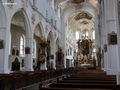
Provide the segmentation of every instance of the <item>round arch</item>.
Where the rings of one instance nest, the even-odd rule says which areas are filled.
[[[54,37],[52,32],[50,31],[47,37],[47,41],[50,41],[50,55],[54,55],[54,45],[55,47],[54,42]],[[50,58],[50,62],[49,60],[50,64],[51,69],[52,68],[55,68],[55,60]]]
[[[45,36],[45,34],[43,26],[41,22],[39,22],[39,25],[41,29],[42,35]]]
[[[56,42],[56,52],[58,50],[58,46],[61,46],[61,42],[59,37],[57,37]]]
[[[10,29],[12,25],[11,24],[13,22],[14,22],[13,24],[17,26],[20,24],[16,23],[13,21],[12,20],[14,19],[14,15],[18,14],[19,16],[19,14],[22,15],[18,17],[17,16],[16,21],[20,19],[21,20],[24,22],[21,22],[21,27],[24,27],[20,29],[24,29],[23,30],[25,34],[25,38],[26,36],[25,41],[26,41],[25,44],[25,48],[26,46],[30,48],[31,48],[30,53],[31,54],[27,55],[25,53],[24,59],[25,57],[25,70],[28,71],[26,70],[33,71],[33,61],[32,56],[33,58],[32,53],[33,49],[32,51],[33,45],[33,41],[32,43],[33,39],[33,35],[32,32],[33,34],[31,27],[30,20],[27,13],[23,8],[18,8],[20,9],[16,10],[16,12],[12,14],[12,16],[10,21]]]
[[[52,50],[51,51],[54,49],[54,40],[52,32],[50,31],[47,37],[47,40],[50,40],[50,45]]]
[[[38,26],[40,30],[39,29],[40,36],[38,37],[45,36],[45,34],[43,26],[41,22],[40,22],[36,24],[33,30],[34,30],[33,33],[34,35],[35,29],[37,26]]]
[[[84,8],[77,10],[76,11],[74,7],[76,6],[74,5],[70,5],[65,8],[62,12],[62,14],[63,18],[62,18],[64,21],[65,23],[67,20],[67,19],[69,16],[70,15],[74,13],[80,12],[84,12],[92,16],[94,20],[96,17],[96,13],[95,8],[91,5],[88,4],[86,8],[82,7]]]
[[[26,33],[26,38],[31,38],[32,31],[31,28],[30,21],[28,17],[27,12],[22,8],[21,8],[17,10],[16,11],[12,16],[11,20],[9,21],[12,21],[12,19],[17,12],[21,12],[23,15],[25,27]]]

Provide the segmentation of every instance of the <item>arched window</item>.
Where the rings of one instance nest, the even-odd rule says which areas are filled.
[[[60,8],[58,8],[58,17],[60,17],[60,14],[61,12]]]
[[[36,58],[36,40],[34,38],[33,43],[33,58]]]
[[[80,39],[79,38],[79,32],[76,32],[76,40]]]
[[[96,49],[94,47],[93,52],[96,52]]]
[[[95,31],[93,31],[93,39],[95,39]]]
[[[11,44],[11,31],[10,33],[9,44],[9,54],[10,56]]]
[[[86,36],[88,36],[88,32],[86,32]]]
[[[25,39],[23,35],[20,37],[20,55],[23,56],[24,56],[25,52],[24,54],[25,50],[24,52],[25,43]]]

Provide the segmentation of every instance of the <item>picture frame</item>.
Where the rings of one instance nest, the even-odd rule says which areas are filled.
[[[26,46],[25,49],[25,54],[30,54],[30,47]]]
[[[108,44],[111,45],[116,45],[117,43],[117,34],[113,31],[109,34],[108,35]]]
[[[52,58],[50,59],[54,59],[54,55],[49,56]]]
[[[16,50],[16,56],[19,56],[19,50]]]
[[[4,49],[4,40],[1,40],[0,38],[0,49]]]
[[[12,51],[12,55],[15,55],[15,49],[13,47]]]

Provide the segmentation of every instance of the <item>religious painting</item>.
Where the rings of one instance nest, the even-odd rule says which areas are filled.
[[[104,59],[104,50],[102,48],[102,53],[101,58]]]
[[[51,55],[51,59],[54,59],[54,55]]]
[[[107,44],[104,44],[104,51],[107,52]]]
[[[30,54],[30,47],[26,46],[28,47],[25,47],[25,54]]]
[[[3,49],[4,48],[4,44],[3,40],[0,39],[0,49]]]
[[[19,56],[19,50],[16,50],[16,56]]]
[[[108,41],[109,45],[116,45],[117,43],[117,35],[114,31],[109,34],[108,35]]]
[[[13,47],[12,51],[12,55],[15,55],[15,49]]]

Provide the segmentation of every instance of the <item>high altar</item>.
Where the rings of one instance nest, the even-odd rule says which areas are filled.
[[[80,39],[77,41],[78,47],[77,58],[78,62],[78,66],[91,66],[93,62],[92,61],[92,53],[93,47],[92,49],[93,45],[92,46],[93,42],[91,39],[82,38],[84,39]]]

